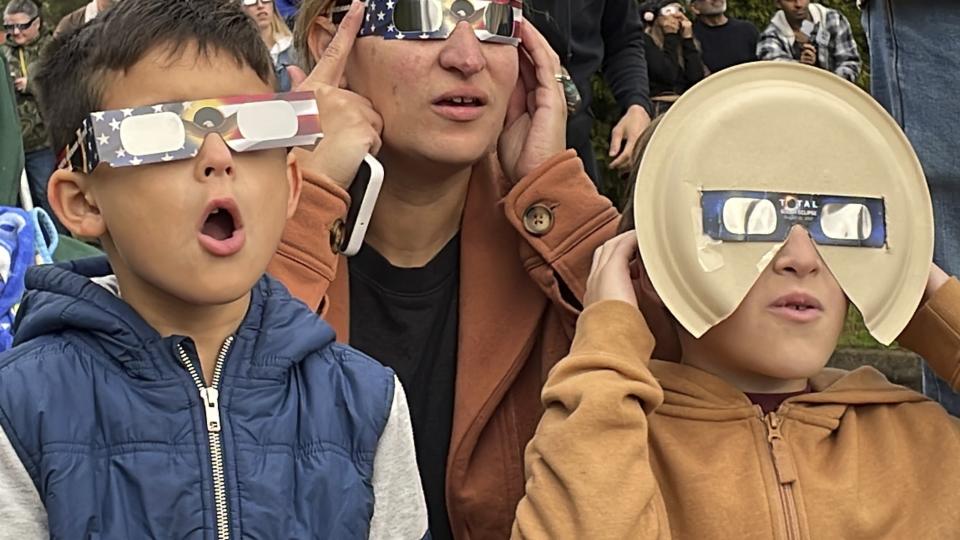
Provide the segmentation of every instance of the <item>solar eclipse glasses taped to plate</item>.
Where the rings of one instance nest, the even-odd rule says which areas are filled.
[[[315,97],[311,91],[276,94],[253,95],[170,103],[92,113],[83,122],[77,133],[77,140],[65,149],[61,156],[60,167],[88,173],[104,162],[113,167],[134,166],[188,159],[197,155],[206,137],[213,132],[219,135],[233,152],[241,152],[314,145],[322,136]]]
[[[522,0],[367,0],[364,21],[357,36],[380,36],[384,39],[401,39],[430,40],[447,39],[461,22],[468,22],[479,41],[519,45],[520,26],[522,19]],[[350,8],[350,0],[337,0],[331,18],[338,25]]]
[[[819,245],[882,248],[885,244],[884,199],[873,198],[745,191],[704,191],[701,195],[701,203],[703,230],[711,239],[727,242],[784,242],[794,225],[804,226],[814,241]]]
[[[930,197],[921,166],[909,142],[892,118],[868,94],[832,73],[796,63],[758,61],[716,73],[689,90],[669,110],[650,141],[636,179],[634,207],[638,240],[645,267],[657,292],[673,315],[696,338],[732,314],[796,226],[805,227],[826,265],[852,303],[859,309],[871,334],[881,343],[890,344],[911,319],[920,301],[929,274],[933,248],[933,221]]]

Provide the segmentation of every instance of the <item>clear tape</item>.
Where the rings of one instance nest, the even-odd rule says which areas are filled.
[[[725,264],[723,256],[719,248],[722,244],[721,241],[712,239],[710,236],[702,233],[697,234],[695,239],[698,259],[701,269],[705,272],[714,272],[721,269]],[[693,231],[703,231],[702,216],[702,210],[698,207],[691,209],[691,216],[694,226]]]

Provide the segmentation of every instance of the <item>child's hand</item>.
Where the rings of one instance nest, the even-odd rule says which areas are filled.
[[[584,297],[584,307],[606,300],[620,300],[639,307],[631,273],[631,261],[635,259],[638,253],[638,245],[635,231],[628,231],[608,241],[595,251],[591,272],[588,278],[586,290]]]
[[[935,295],[937,290],[949,280],[950,276],[943,271],[940,267],[932,263],[930,272],[923,297],[923,302],[925,302]]]

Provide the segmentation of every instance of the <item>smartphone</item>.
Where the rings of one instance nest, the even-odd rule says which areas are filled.
[[[348,191],[350,196],[351,202],[348,210],[343,239],[340,248],[341,253],[347,256],[352,256],[357,254],[362,246],[366,232],[370,222],[383,181],[384,170],[382,164],[374,157],[368,154],[364,159]]]
[[[815,24],[808,20],[804,20],[801,25],[800,32],[806,36],[809,41],[812,37],[815,32],[816,28]]]

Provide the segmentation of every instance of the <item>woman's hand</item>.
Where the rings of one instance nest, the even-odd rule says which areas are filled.
[[[678,16],[680,25],[682,38],[687,39],[693,38],[693,25],[691,21],[681,12]]]
[[[631,271],[631,263],[638,255],[638,245],[635,231],[630,231],[619,235],[608,241],[595,251],[591,271],[587,281],[586,291],[584,295],[584,307],[606,300],[621,300],[638,308],[637,294],[633,282],[634,277]]]
[[[349,188],[365,156],[378,153],[381,145],[382,119],[369,100],[355,93],[339,87],[348,58],[363,20],[364,3],[354,1],[332,40],[325,49],[312,72],[295,90],[315,92],[324,137],[312,151],[296,149],[298,161],[302,169],[324,174],[345,190]]]
[[[562,83],[555,78],[562,73],[559,57],[551,48],[546,40],[527,20],[520,25],[522,42],[519,51],[519,77],[508,107],[504,129],[498,141],[498,153],[502,168],[508,179],[515,183],[552,157],[566,149],[566,128],[567,112]]]

